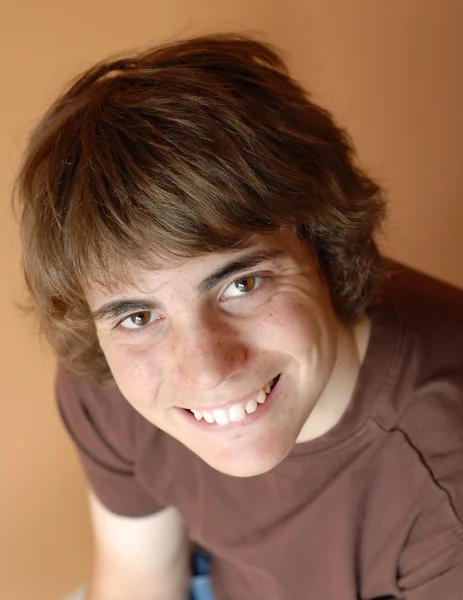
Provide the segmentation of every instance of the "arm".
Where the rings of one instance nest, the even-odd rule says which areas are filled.
[[[174,508],[167,508],[156,514],[144,517],[132,518],[120,516],[110,512],[93,493],[89,493],[90,510],[94,533],[95,549],[93,572],[88,591],[87,600],[126,600],[131,597],[140,600],[186,600],[190,577],[189,566],[189,545],[186,530],[181,517]]]

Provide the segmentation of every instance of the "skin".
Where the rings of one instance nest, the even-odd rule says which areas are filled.
[[[369,338],[369,319],[363,315],[352,328],[345,327],[334,312],[326,284],[311,251],[288,231],[255,238],[245,249],[188,259],[181,264],[167,265],[162,270],[138,271],[136,275],[137,286],[126,286],[111,294],[97,288],[89,290],[88,301],[95,314],[98,337],[117,384],[129,403],[149,421],[181,442],[217,470],[231,475],[244,477],[264,473],[279,464],[298,443],[304,443],[323,435],[338,423],[350,402]],[[223,427],[214,424],[201,427],[181,409],[211,409],[229,405],[252,394],[280,374],[273,399],[258,418]],[[199,284],[234,260],[250,257],[257,252],[275,255],[248,269],[209,281],[209,287]]]

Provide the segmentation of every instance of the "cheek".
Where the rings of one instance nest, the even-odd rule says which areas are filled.
[[[324,343],[324,338],[328,337],[327,333],[332,328],[328,326],[327,316],[307,301],[295,299],[289,301],[286,297],[283,302],[274,301],[270,303],[267,310],[260,316],[257,328],[258,334],[256,339],[278,348],[282,351],[296,352],[305,350],[309,347],[317,346]]]
[[[156,392],[161,380],[161,374],[155,358],[151,356],[151,353],[140,347],[124,346],[119,345],[107,351],[103,348],[107,360],[114,378],[120,390],[130,403],[136,406],[152,406],[156,396]]]

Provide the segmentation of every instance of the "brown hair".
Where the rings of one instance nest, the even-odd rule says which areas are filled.
[[[345,322],[352,321],[369,303],[382,262],[372,236],[383,218],[384,206],[379,187],[354,165],[353,148],[348,135],[335,124],[330,114],[310,101],[308,94],[290,77],[282,59],[271,46],[246,37],[226,34],[200,37],[168,44],[129,58],[104,62],[87,71],[54,103],[32,135],[17,185],[17,194],[22,206],[21,227],[25,276],[46,335],[67,368],[101,382],[111,378],[85,298],[86,284],[114,284],[115,264],[151,265],[173,256],[186,257],[240,247],[254,234],[269,233],[288,226],[313,245],[329,286],[336,311]]]

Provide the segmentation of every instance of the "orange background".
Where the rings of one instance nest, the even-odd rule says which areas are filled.
[[[90,540],[84,498],[84,484],[73,451],[56,416],[52,388],[54,361],[33,320],[22,315],[16,305],[25,299],[18,261],[17,228],[9,207],[12,183],[27,135],[43,111],[70,77],[108,54],[195,33],[228,30],[263,32],[269,40],[282,48],[294,73],[352,134],[363,162],[388,191],[391,214],[383,246],[391,256],[463,287],[461,227],[463,223],[462,180],[463,100],[463,4],[456,0],[214,0],[83,0],[75,4],[54,0],[4,0],[0,7],[1,81],[0,104],[0,242],[1,304],[0,387],[1,408],[0,433],[2,478],[0,500],[0,598],[7,600],[57,600],[85,577],[89,566]]]

